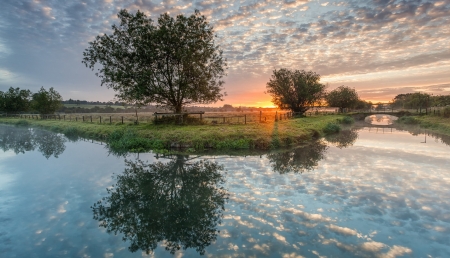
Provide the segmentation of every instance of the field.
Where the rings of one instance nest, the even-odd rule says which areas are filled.
[[[301,118],[285,119],[285,112],[281,113],[281,120],[275,121],[275,113],[280,117],[280,112],[264,112],[260,115],[263,121],[259,123],[260,113],[256,112],[240,113],[225,112],[221,113],[204,113],[203,118],[204,122],[196,125],[154,124],[152,114],[139,113],[139,124],[134,124],[135,118],[132,114],[93,114],[88,116],[84,114],[56,116],[50,119],[32,119],[28,117],[16,118],[0,118],[0,122],[4,123],[36,126],[45,128],[68,135],[76,133],[85,138],[105,140],[117,149],[136,151],[143,151],[151,149],[161,149],[182,148],[192,151],[208,149],[260,149],[265,150],[291,146],[303,143],[323,135],[328,124],[336,122],[343,115],[314,115]],[[247,119],[246,124],[242,117],[243,116]],[[102,123],[99,122],[102,116]],[[108,121],[111,116],[111,123]],[[222,123],[225,117],[225,124]],[[122,125],[122,116],[124,120]]]
[[[269,111],[259,112],[253,111],[255,112],[205,112],[201,118],[204,124],[244,124],[249,123],[272,122],[276,120],[284,120],[288,118],[290,112],[282,111]],[[71,122],[89,122],[107,124],[111,123],[112,124],[120,123],[122,124],[133,123],[136,121],[136,117],[135,113],[73,113],[69,114],[60,114],[55,116],[51,116],[50,119]],[[154,112],[138,112],[138,119],[139,123],[153,124],[155,120]],[[324,112],[315,114],[314,112],[306,112],[307,116],[334,114],[331,112]],[[189,116],[200,119],[200,115],[195,114]],[[22,116],[30,116],[25,114]]]

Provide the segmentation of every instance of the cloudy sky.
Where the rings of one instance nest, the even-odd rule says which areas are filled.
[[[320,74],[322,83],[328,83],[328,90],[343,85],[354,87],[363,99],[375,101],[387,101],[400,93],[419,91],[437,94],[450,94],[450,1],[413,0],[335,1],[330,0],[238,1],[214,0],[207,1],[161,0],[88,0],[81,1],[39,0],[2,0],[0,11],[0,91],[6,91],[10,86],[30,89],[36,92],[42,85],[46,88],[53,87],[65,98],[106,101],[115,99],[113,91],[100,86],[100,81],[93,72],[81,63],[83,51],[97,34],[111,33],[111,25],[117,23],[117,13],[122,8],[134,12],[140,9],[153,19],[165,12],[172,14],[191,14],[197,8],[212,23],[218,36],[217,42],[221,47],[228,62],[225,90],[228,95],[223,102],[215,103],[220,106],[225,103],[249,106],[271,106],[270,96],[263,92],[273,70],[283,68],[311,70]]]

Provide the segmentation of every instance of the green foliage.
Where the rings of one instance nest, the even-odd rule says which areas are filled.
[[[431,106],[433,102],[432,96],[426,93],[422,93],[416,92],[417,93],[412,93],[400,94],[398,95],[393,99],[392,106],[396,108],[403,108],[412,109],[427,108]]]
[[[341,124],[352,124],[354,123],[354,119],[353,118],[349,116],[346,116],[341,119],[338,119],[338,122]]]
[[[73,141],[77,141],[79,138],[81,134],[82,136],[82,130],[81,132],[78,128],[71,126],[69,126],[63,130],[63,134],[70,140]]]
[[[344,108],[352,108],[356,106],[360,100],[356,91],[356,90],[346,86],[342,85],[326,94],[325,98],[328,104],[328,106],[333,107],[338,107],[342,113]]]
[[[238,139],[236,140],[227,140],[219,141],[214,144],[217,149],[246,149],[250,148],[250,144],[248,139]]]
[[[450,106],[444,108],[442,113],[443,115],[443,117],[448,118],[450,117]]]
[[[171,109],[179,114],[185,105],[194,104],[206,104],[222,100],[224,94],[220,92],[224,83],[221,79],[225,74],[226,61],[222,56],[222,52],[214,41],[215,35],[212,27],[198,11],[188,17],[179,14],[175,19],[166,13],[160,16],[156,24],[142,12],[139,11],[133,15],[122,9],[118,14],[121,24],[112,26],[113,34],[98,36],[85,51],[83,62],[88,68],[94,69],[95,64],[100,64],[97,75],[101,78],[102,84],[116,91],[116,96],[121,100],[135,104],[139,106],[148,103],[154,103]]]
[[[342,128],[338,125],[334,123],[327,123],[324,129],[323,130],[324,133],[327,134],[338,133],[341,129]]]
[[[30,106],[31,95],[31,91],[29,90],[20,90],[20,88],[14,88],[10,87],[8,91],[4,92],[0,91],[0,111],[3,111],[7,113],[17,113],[25,111],[29,111],[28,110]]]
[[[56,111],[62,107],[62,102],[61,104],[62,99],[61,95],[51,87],[47,92],[42,86],[41,88],[37,93],[33,94],[31,104],[32,108],[41,114],[52,114]]]
[[[410,116],[402,116],[404,117],[400,117],[397,121],[397,122],[405,124],[413,125],[418,124],[421,122],[414,117]]]
[[[366,101],[359,99],[356,103],[353,108],[357,109],[358,110],[370,110],[372,108],[373,104],[371,101]]]
[[[165,147],[161,141],[153,141],[147,138],[140,137],[134,130],[129,129],[127,130],[120,129],[114,131],[109,135],[108,140],[108,144],[111,150],[118,152],[123,152],[127,151],[136,152],[143,152],[148,151],[152,149],[162,149]]]
[[[274,70],[271,78],[266,87],[267,91],[272,97],[272,102],[280,108],[283,109],[288,109],[302,114],[312,107],[323,98],[325,91],[325,85],[319,83],[321,76],[311,71],[297,70],[293,71],[285,68],[279,70]]]
[[[18,120],[15,124],[18,126],[22,126],[26,127],[30,126],[30,124],[27,120],[22,119]]]
[[[205,149],[237,150],[252,149],[266,150],[300,144],[323,135],[323,130],[329,122],[334,122],[343,115],[336,116],[315,116],[286,120],[276,123],[250,123],[243,125],[226,124],[222,125],[208,125],[182,126],[166,124],[160,125],[147,124],[131,125],[118,123],[113,125],[96,123],[68,121],[32,119],[27,120],[31,125],[53,130],[60,133],[64,133],[69,140],[77,140],[79,136],[90,139],[105,140],[110,148],[111,152],[120,155],[130,151],[139,152],[150,150],[164,152],[172,147],[184,152],[188,149],[199,151]],[[0,123],[15,124],[19,119],[13,118],[0,117]]]

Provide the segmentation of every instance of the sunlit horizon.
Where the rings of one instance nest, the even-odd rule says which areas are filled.
[[[331,0],[305,1],[256,1],[225,2],[217,0],[193,2],[188,4],[184,1],[176,0],[170,2],[118,0],[107,1],[94,0],[89,3],[52,1],[19,1],[7,0],[0,10],[0,91],[5,91],[10,87],[18,87],[36,92],[40,87],[55,88],[65,100],[72,99],[107,102],[115,100],[113,91],[101,86],[100,79],[81,63],[83,52],[97,35],[111,32],[111,25],[120,23],[116,15],[121,8],[133,13],[140,10],[154,20],[166,11],[173,16],[179,14],[189,15],[198,9],[214,28],[217,35],[216,43],[222,50],[228,64],[225,78],[224,91],[228,94],[223,100],[208,106],[222,106],[227,103],[236,106],[273,106],[270,96],[263,93],[274,69],[284,68],[311,71],[321,74],[321,83],[329,85],[328,90],[344,85],[355,89],[362,100],[387,103],[400,93],[421,92],[437,95],[446,95],[450,94],[450,18],[450,1],[444,1],[358,1],[346,2]]]

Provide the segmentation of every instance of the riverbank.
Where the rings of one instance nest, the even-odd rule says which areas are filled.
[[[424,115],[420,116],[408,116],[402,117],[398,120],[397,124],[410,125],[416,125],[423,129],[431,130],[437,133],[438,133],[450,136],[450,118],[446,118],[441,116],[428,115]]]
[[[246,149],[269,150],[301,144],[333,132],[336,128],[335,124],[345,116],[339,115],[330,115],[326,116],[315,116],[284,120],[276,122],[243,124],[203,125],[196,125],[184,126],[168,124],[164,125],[144,124],[101,124],[97,123],[51,120],[43,120],[8,118],[0,118],[0,123],[38,127],[65,134],[69,139],[79,137],[100,140],[107,142],[113,150],[138,152],[152,150],[166,150],[179,148],[189,152],[193,152],[206,149],[224,150],[229,149]]]

